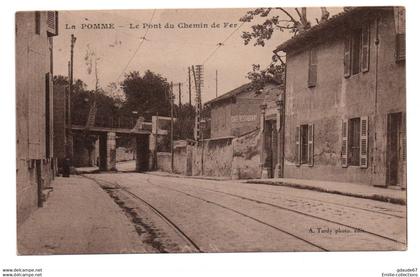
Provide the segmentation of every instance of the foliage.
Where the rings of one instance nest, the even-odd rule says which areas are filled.
[[[175,110],[176,120],[174,123],[174,139],[194,139],[194,134],[195,114],[195,107],[189,104],[181,104],[181,106],[179,106],[175,105]]]
[[[271,39],[274,32],[279,31],[284,32],[285,30],[290,32],[294,36],[311,28],[311,23],[307,19],[305,7],[300,9],[300,10],[296,8],[292,10],[279,7],[274,8],[258,8],[247,12],[240,20],[243,22],[251,22],[257,18],[261,18],[264,19],[262,23],[255,24],[251,26],[251,31],[245,31],[242,33],[242,37],[246,46],[252,41],[254,41],[254,46],[260,46],[264,47],[267,41]],[[281,83],[284,82],[285,67],[283,62],[277,54],[272,55],[272,61],[268,67],[264,69],[261,69],[259,64],[253,66],[252,71],[248,73],[248,78],[253,82],[255,86],[259,87],[265,82],[269,80],[274,80]],[[321,7],[321,20],[315,20],[319,23],[327,21],[329,17],[329,13],[325,7]],[[281,64],[277,64],[280,60]]]
[[[133,111],[137,111],[139,115],[145,116],[146,121],[150,120],[152,115],[156,115],[169,116],[170,109],[169,92],[169,84],[166,79],[159,75],[148,70],[141,76],[138,71],[133,71],[126,75],[124,80],[120,84],[125,96],[125,101],[122,107],[122,112],[127,115],[132,113]]]

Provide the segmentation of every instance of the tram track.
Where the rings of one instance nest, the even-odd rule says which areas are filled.
[[[360,228],[344,223],[333,220],[328,219],[307,213],[294,209],[263,201],[255,199],[234,194],[206,188],[200,188],[199,189],[205,190],[238,198],[244,200],[252,201],[254,203],[266,205],[279,209],[295,213],[315,219],[339,225],[348,228],[355,230],[360,230]],[[406,245],[405,242],[400,241],[374,232],[363,229],[363,232],[379,238],[404,245]],[[217,205],[221,205],[208,200],[206,200],[201,198],[182,191],[171,188],[154,183],[150,181],[150,177],[145,179],[151,184],[156,186],[160,186],[162,188],[168,189],[179,192],[194,198],[200,199],[207,202],[211,202]],[[236,210],[231,209],[234,211]],[[172,182],[175,183],[177,182]]]

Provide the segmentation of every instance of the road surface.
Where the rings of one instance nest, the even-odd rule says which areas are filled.
[[[187,178],[168,177],[149,174],[131,173],[101,173],[84,176],[96,181],[114,200],[135,225],[139,238],[158,252],[223,252],[274,251],[337,251],[360,250],[406,250],[406,206],[358,198],[285,187],[243,183],[236,181],[216,181]]]

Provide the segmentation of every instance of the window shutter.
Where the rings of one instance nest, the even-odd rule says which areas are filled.
[[[405,37],[405,33],[401,33],[403,34],[397,34],[396,37],[396,60],[397,62],[406,60],[405,59],[405,52],[406,46],[405,48],[406,42]]]
[[[309,166],[313,166],[314,164],[314,125],[312,124],[308,124],[308,164]]]
[[[342,167],[348,167],[348,122],[347,120],[343,120],[342,123],[342,137],[341,156],[341,161]]]
[[[54,36],[58,35],[58,12],[54,11],[48,11],[47,14],[47,32],[48,36]]]
[[[400,144],[402,149],[401,150],[401,160],[404,162],[408,161],[407,160],[407,156],[406,147],[407,149],[406,142],[406,115],[403,111],[402,116],[402,120],[401,124],[402,124],[401,128],[401,132],[400,136],[401,142]]]
[[[296,166],[300,166],[301,160],[301,155],[300,138],[301,140],[300,131],[300,125],[296,126],[295,136],[296,146]]]
[[[367,168],[368,166],[368,117],[361,117],[360,132],[360,168]]]
[[[317,78],[317,54],[315,49],[311,49],[309,52],[309,57],[308,76],[308,87],[314,87],[316,86]]]
[[[344,46],[344,77],[346,78],[350,77],[351,73],[351,37],[352,36],[348,35],[345,37]]]
[[[362,57],[361,62],[362,72],[366,72],[369,70],[369,66],[370,54],[369,55],[370,49],[370,33],[369,24],[365,24],[362,29]]]

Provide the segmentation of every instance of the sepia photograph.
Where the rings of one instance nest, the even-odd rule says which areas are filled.
[[[288,7],[180,9],[64,10],[17,11],[15,15],[16,157],[16,252],[18,256],[35,255],[169,253],[292,252],[355,251],[406,251],[410,245],[407,238],[407,187],[407,183],[406,72],[406,9],[402,6],[328,6],[324,7]]]

